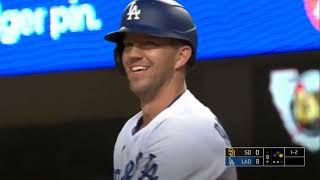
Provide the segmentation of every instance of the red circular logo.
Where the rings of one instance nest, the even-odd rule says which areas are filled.
[[[314,27],[316,30],[320,31],[320,0],[304,0],[304,6],[308,17],[311,23]]]

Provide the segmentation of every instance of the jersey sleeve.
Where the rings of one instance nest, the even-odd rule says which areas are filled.
[[[183,126],[174,128],[164,127],[167,125],[163,125],[163,127],[157,129],[149,139],[141,156],[141,160],[139,170],[137,175],[138,179],[149,178],[150,179],[165,180],[169,179],[180,180],[186,179],[191,180],[210,180],[217,179],[226,169],[224,159],[225,147],[227,146],[226,142],[220,134],[215,130],[214,125],[211,127],[193,127]]]

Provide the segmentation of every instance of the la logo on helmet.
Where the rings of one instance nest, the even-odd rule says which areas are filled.
[[[320,0],[304,0],[304,5],[307,15],[311,23],[316,30],[320,31]]]
[[[135,21],[136,20],[140,19],[139,14],[140,16],[141,11],[142,10],[138,9],[138,4],[137,6],[136,2],[134,2],[130,5],[129,12],[127,13],[128,17],[127,20],[132,20],[132,16],[134,16]]]

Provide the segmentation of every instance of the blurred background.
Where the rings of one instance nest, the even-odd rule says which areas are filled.
[[[112,179],[113,171],[113,145],[120,130],[126,121],[139,110],[138,100],[129,90],[125,79],[114,69],[113,56],[113,45],[103,40],[104,34],[117,29],[122,11],[129,1],[73,0],[36,1],[0,0],[0,179],[88,179],[93,180]],[[301,146],[306,148],[305,155],[305,167],[238,167],[239,180],[295,179],[320,179],[320,35],[319,0],[269,0],[210,1],[200,0],[195,2],[183,0],[179,0],[191,13],[198,28],[199,38],[198,65],[188,76],[187,83],[190,91],[216,114],[226,130],[234,146],[275,147]]]

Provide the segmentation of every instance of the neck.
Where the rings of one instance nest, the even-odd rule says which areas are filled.
[[[160,113],[167,107],[181,94],[186,90],[186,84],[184,80],[180,82],[182,83],[170,83],[166,86],[164,86],[160,87],[158,91],[151,97],[147,99],[140,98],[141,108],[143,112],[143,123],[141,127],[139,128],[142,128],[148,124],[150,122]]]

